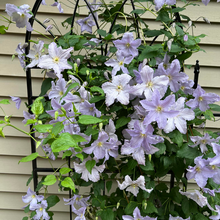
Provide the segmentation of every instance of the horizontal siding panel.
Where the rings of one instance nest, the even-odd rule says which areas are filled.
[[[2,219],[3,220],[20,220],[24,217],[28,215],[27,214],[23,212],[25,211],[15,210],[1,210],[0,208],[0,215]],[[71,217],[69,217],[69,213],[65,212],[57,212],[55,211],[54,213],[53,220],[63,220],[63,219],[67,220]]]

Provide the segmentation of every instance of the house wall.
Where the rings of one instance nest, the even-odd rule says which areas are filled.
[[[31,163],[17,163],[21,158],[30,154],[30,139],[10,127],[4,130],[6,138],[0,138],[0,220],[7,220],[22,219],[25,215],[21,208],[24,204],[21,199],[21,196],[26,194],[28,188],[25,183],[31,174]],[[194,29],[195,36],[205,32],[208,36],[201,41],[201,47],[206,50],[206,53],[202,52],[197,53],[187,60],[186,64],[194,65],[197,58],[200,62],[200,67],[199,84],[208,92],[214,92],[220,95],[220,64],[219,60],[220,56],[220,12],[219,14],[220,5],[213,0],[206,8],[204,5],[197,7],[191,6],[187,13],[197,25]],[[5,112],[9,115],[13,115],[12,123],[28,132],[28,127],[24,127],[21,122],[23,119],[23,110],[26,110],[23,102],[27,102],[26,82],[25,73],[22,69],[17,58],[12,63],[12,56],[15,52],[18,43],[24,43],[25,35],[25,30],[16,28],[12,25],[6,35],[0,35],[0,100],[9,96],[17,96],[22,98],[22,104],[20,110],[16,109],[14,104],[4,106]],[[72,14],[73,9],[63,6],[65,12],[61,15],[56,7],[45,6],[41,6],[37,15],[37,18],[42,21],[48,17],[53,17],[59,23]],[[68,207],[61,202],[51,209],[55,214],[54,220],[68,219]],[[39,70],[34,70],[32,75],[33,81],[33,91],[34,95],[39,95],[42,79],[42,75]],[[27,3],[32,7],[35,0],[0,0],[0,13],[6,15],[4,11],[6,3],[16,4],[18,6]],[[160,24],[155,22],[152,15],[146,13],[146,18],[150,27],[156,27]],[[211,122],[207,123],[207,127],[213,130],[220,130],[220,120],[215,123]],[[57,192],[62,200],[62,197],[68,197],[64,192],[58,193],[57,188],[53,186],[49,188],[50,195]],[[38,163],[40,167],[48,167],[49,165],[47,161],[39,159]],[[201,19],[194,21],[200,16],[204,16],[210,20],[211,25],[207,24]],[[33,39],[41,39],[41,35],[33,31]],[[193,68],[185,71],[193,80]],[[82,16],[87,16],[87,10],[82,8],[79,12]],[[40,31],[45,34],[44,30],[35,24],[34,29]],[[59,160],[54,163],[54,167],[58,167],[63,161]],[[4,115],[0,110],[0,121]],[[52,0],[45,0],[49,4],[53,2]],[[59,25],[64,34],[65,29]],[[33,190],[33,185],[31,182],[30,186]],[[193,187],[193,183],[189,187]]]

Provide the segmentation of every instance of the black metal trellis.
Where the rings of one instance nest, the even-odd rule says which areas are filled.
[[[28,105],[30,106],[37,97],[33,96],[32,89],[31,69],[36,69],[36,67],[32,67],[34,68],[27,68],[26,71],[27,92],[28,98]],[[37,177],[38,172],[54,172],[54,169],[57,170],[59,169],[53,168],[55,169],[50,168],[41,168],[37,167],[37,161],[36,159],[32,161],[33,174],[34,190],[36,190],[38,183],[38,175]],[[33,16],[29,21],[32,27],[35,20],[37,22],[46,29],[46,26],[44,25],[39,21],[35,17],[42,1],[43,0],[36,0],[36,1],[32,10]],[[200,67],[199,66],[199,62],[197,59],[196,64],[194,70],[194,89],[197,88],[198,83],[199,71]],[[28,43],[28,47],[25,48],[25,51],[26,55],[29,54],[30,48],[31,32],[26,31],[26,35],[25,42]],[[90,5],[87,0],[84,0],[96,24],[97,29],[99,29],[99,27],[98,22],[94,13]],[[73,13],[71,25],[71,32],[69,33],[73,34],[73,27],[75,19],[76,13],[77,8],[80,0],[76,0],[76,4]],[[134,13],[134,22],[138,37],[139,39],[140,37],[138,21],[138,15]],[[116,13],[108,33],[112,33],[113,28],[118,17],[119,13]],[[170,182],[170,189],[174,187],[174,174],[171,170],[170,175],[171,173]],[[35,143],[32,138],[31,141],[31,149],[32,153],[36,153],[36,148]],[[107,43],[105,48],[104,50],[102,45],[101,48],[101,53],[102,55],[106,55],[108,50],[108,45]],[[118,11],[120,12],[121,11],[128,0],[124,0],[120,7]],[[181,22],[180,16],[177,12],[175,15],[175,20],[179,22]],[[133,10],[135,10],[135,8],[133,0],[130,0]],[[70,205],[70,220],[72,220],[72,210]],[[152,41],[150,44],[151,45],[154,43],[158,36],[156,36]],[[51,31],[49,31],[49,32],[54,39],[55,37]],[[70,163],[70,158],[67,165],[71,168]],[[71,199],[71,189],[69,192],[69,196]],[[102,38],[100,34],[98,39],[102,40]],[[214,116],[220,116],[220,114],[214,114]],[[33,126],[30,126],[31,130]],[[34,137],[35,137],[33,133],[32,135]]]

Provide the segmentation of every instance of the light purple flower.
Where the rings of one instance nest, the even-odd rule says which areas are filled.
[[[90,14],[89,16],[83,19],[80,19],[76,21],[77,24],[81,26],[81,33],[85,31],[86,31],[92,34],[92,27],[96,25],[93,19],[92,20],[92,15]]]
[[[22,123],[26,124],[28,119],[35,119],[35,115],[33,114],[28,113],[30,112],[23,111],[24,121],[23,119]]]
[[[204,188],[207,183],[208,178],[212,178],[216,173],[215,171],[208,167],[208,161],[204,159],[202,159],[202,156],[200,156],[194,159],[195,166],[194,167],[190,166],[188,167],[186,176],[188,180],[194,178],[196,182],[199,187]]]
[[[55,2],[50,6],[56,6],[61,14],[62,12],[63,14],[63,8],[62,10],[61,4],[58,0],[57,2]]]
[[[166,65],[165,67],[163,63],[161,63],[158,65],[158,69],[156,71],[156,75],[159,76],[165,75],[166,76],[169,78],[169,84],[171,91],[176,92],[180,89],[181,85],[181,83],[186,81],[187,79],[188,81],[188,76],[184,73],[179,71],[181,70],[181,69],[179,60],[175,59],[176,60],[173,60],[169,68],[168,69]]]
[[[27,194],[24,196],[22,196],[22,201],[25,203],[29,203],[30,205],[29,209],[31,210],[35,210],[34,206],[39,202],[41,202],[44,198],[44,196],[42,195],[37,195],[36,192],[32,191],[30,188],[30,186],[27,191]]]
[[[170,110],[171,106],[175,103],[175,96],[173,95],[167,96],[164,100],[160,100],[160,94],[158,90],[155,90],[152,96],[152,101],[150,101],[144,100],[140,101],[141,105],[148,111],[149,111],[148,115],[145,117],[144,122],[146,125],[151,123],[151,122],[155,121],[158,123],[158,127],[161,129],[165,128],[167,121],[168,118],[174,117],[179,113],[178,111]]]
[[[44,42],[43,41],[39,41],[39,43],[38,44],[34,44],[33,46],[34,50],[30,50],[29,54],[26,56],[31,59],[31,63],[25,67],[28,68],[33,67],[39,64],[39,61],[41,57],[41,52],[43,48],[44,44]]]
[[[138,49],[137,49],[141,44],[141,39],[138,39],[134,40],[133,33],[129,32],[125,32],[121,40],[117,40],[113,41],[114,44],[118,50],[123,51],[126,57],[132,55],[134,57],[138,56]]]
[[[97,48],[98,44],[102,41],[96,38],[91,38],[88,42],[83,45],[86,46],[91,46],[91,48],[94,48],[96,46]],[[90,44],[89,41],[94,42],[96,45],[95,46]]]
[[[77,215],[79,215],[74,219],[77,220],[86,220],[85,215],[86,207],[81,207],[81,208],[77,210],[78,209],[76,209],[72,211]]]
[[[215,190],[212,190],[208,188],[203,188],[203,191],[213,197],[215,196]]]
[[[207,133],[204,133],[206,134],[202,137],[198,136],[190,136],[191,141],[195,144],[194,145],[190,145],[190,147],[194,147],[193,148],[199,145],[200,145],[201,152],[204,153],[209,150],[208,149],[206,146],[207,145],[211,145],[211,144],[213,141],[212,137]]]
[[[54,81],[51,82],[52,88],[48,95],[49,99],[56,99],[56,101],[60,102],[60,98],[64,95],[67,89],[66,87],[67,83],[64,78],[61,78],[57,80],[56,85]]]
[[[41,4],[43,5],[47,5],[46,4],[45,0],[42,0]]]
[[[200,110],[204,112],[208,109],[210,108],[209,105],[210,104],[214,104],[212,103],[220,101],[220,97],[217,94],[213,93],[206,93],[205,90],[202,89],[201,86],[198,85],[198,86],[193,93],[193,96],[196,98],[189,100],[190,101],[186,102],[186,105],[190,107],[194,110],[195,108],[199,107]]]
[[[97,140],[92,143],[90,147],[84,148],[83,150],[86,154],[90,154],[89,155],[93,153],[96,158],[99,159],[103,159],[105,156],[106,150],[110,148],[111,147],[111,143],[107,142],[109,138],[109,137],[106,132],[102,131],[103,132],[100,132]]]
[[[146,189],[145,185],[145,181],[144,176],[141,175],[137,180],[133,181],[131,179],[128,175],[125,176],[125,180],[121,185],[120,183],[117,179],[118,186],[120,190],[124,190],[126,187],[126,191],[128,191],[135,195],[136,197],[139,192],[139,188],[140,188],[145,191],[149,193],[153,190],[153,188],[149,189]]]
[[[181,86],[180,89],[186,94],[193,94],[194,89],[192,88],[194,84],[194,81],[192,80],[187,80],[183,82],[181,82]]]
[[[112,59],[110,59],[107,61],[105,63],[106,66],[110,66],[113,67],[112,74],[112,76],[115,76],[120,69],[121,69],[123,73],[129,74],[128,69],[123,65],[125,64],[129,64],[133,59],[133,57],[131,56],[127,56],[126,58],[124,52],[119,51],[116,53],[117,59],[118,60]]]
[[[18,54],[18,59],[19,57],[20,64],[22,68],[25,68],[25,50],[24,49],[29,45],[27,44],[26,43],[22,45],[23,44],[19,43],[16,49],[16,53]]]
[[[49,50],[49,55],[43,55],[40,60],[38,66],[38,67],[46,69],[53,69],[55,73],[56,73],[58,78],[62,78],[62,76],[61,72],[66,69],[72,69],[72,66],[67,63],[67,59],[70,58],[71,54],[69,53],[74,49],[71,47],[68,49],[62,49],[61,47],[57,47],[56,43],[54,42],[53,42],[49,45],[48,52]]]
[[[107,82],[102,85],[102,88],[106,95],[106,99],[105,102],[107,106],[109,106],[113,104],[116,98],[121,104],[125,105],[129,104],[129,94],[131,90],[130,87],[130,85],[128,84],[131,79],[131,76],[127,74],[124,74],[120,75],[114,76],[112,82]]]
[[[68,199],[63,198],[64,202],[68,202],[64,205],[71,205],[73,210],[74,210],[77,208],[73,205],[76,205],[80,207],[87,207],[89,204],[86,202],[90,199],[90,195],[89,197],[85,197],[85,199],[83,196],[77,195],[75,194],[72,198]]]
[[[52,25],[48,25],[45,30],[45,32],[47,32],[53,29],[53,25],[51,24]]]
[[[96,3],[96,0],[92,0],[94,1],[91,3],[88,2],[90,6],[90,7],[92,10],[97,21],[98,21],[98,13],[97,12],[98,8],[103,4],[100,2]],[[94,19],[93,16],[92,18]]]
[[[53,152],[52,151],[52,150],[49,144],[45,144],[47,145],[42,146],[42,148],[50,159],[53,160],[57,159],[56,158]]]
[[[184,218],[177,216],[178,217],[173,217],[170,213],[169,218],[169,220],[190,220],[190,217],[186,218],[188,219],[182,219]]]
[[[36,209],[36,214],[33,218],[33,220],[41,220],[41,219],[45,220],[49,220],[50,218],[50,217],[46,211],[46,209],[48,206],[47,202],[48,201],[44,200],[39,204],[37,204],[33,207]]]
[[[85,165],[87,161],[91,159],[89,156],[88,158],[84,159],[82,163],[80,164],[78,164],[74,162],[74,167],[76,172],[80,174],[82,174],[81,179],[85,180],[87,183],[90,179],[92,182],[96,182],[100,180],[100,173],[104,172],[105,166],[104,164],[97,166],[95,165],[92,169],[91,173],[88,171]]]
[[[85,115],[90,115],[98,117],[101,117],[101,112],[95,107],[95,103],[91,103],[93,104],[89,103],[86,99],[84,102],[80,104],[80,108],[79,109],[80,113],[84,114]]]
[[[216,208],[215,212],[217,212],[217,215],[213,215],[209,217],[210,219],[215,220],[219,220],[220,218],[220,206],[219,205],[215,205],[215,210]]]
[[[175,5],[176,4],[176,0],[154,0],[155,8],[157,11],[161,9],[164,4],[171,5]]]
[[[152,218],[147,216],[145,217],[141,216],[141,215],[140,211],[138,207],[137,206],[134,210],[133,215],[133,217],[132,217],[128,215],[123,215],[122,218],[124,220],[157,220],[157,218]]]
[[[211,0],[202,0],[202,2],[206,7],[210,1]],[[219,2],[219,1],[220,0],[216,1]]]
[[[18,108],[19,110],[21,102],[21,98],[17,97],[10,96],[12,101],[15,102],[17,110]]]
[[[163,97],[167,89],[169,81],[169,79],[168,77],[164,75],[162,76],[158,76],[154,77],[154,70],[150,67],[146,65],[141,70],[139,74],[140,74],[139,80],[139,84],[135,85],[133,88],[133,94],[141,96],[144,92],[145,97],[147,100],[151,100],[153,92],[153,91],[157,89],[160,93],[161,97]],[[140,84],[140,78],[142,82]]]
[[[184,35],[183,39],[184,41],[188,41],[188,35]]]
[[[176,102],[171,108],[171,110],[174,110],[179,111],[178,115],[172,118],[168,118],[167,123],[167,124],[164,129],[165,132],[168,133],[174,130],[175,128],[176,127],[181,133],[186,134],[187,130],[187,124],[186,120],[188,120],[189,121],[194,119],[195,118],[195,114],[194,111],[188,108],[184,108],[185,100],[185,98],[184,97],[180,97]]]
[[[6,4],[6,11],[9,16],[13,18],[11,19],[16,22],[16,26],[19,28],[24,28],[26,26],[27,31],[33,31],[33,29],[28,21],[28,19],[32,17],[33,16],[29,13],[30,11],[30,6],[26,4],[22,5],[19,7],[16,6],[12,4]]]

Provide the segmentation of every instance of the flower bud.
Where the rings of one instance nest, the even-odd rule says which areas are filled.
[[[52,24],[51,26],[50,24],[45,30],[45,32],[47,32],[53,28]]]
[[[108,80],[110,80],[108,76],[108,72],[106,70],[104,73],[104,77]]]
[[[168,50],[170,51],[171,50],[172,40],[171,38],[167,43]]]
[[[98,217],[94,218],[97,220],[98,220]]]
[[[79,67],[81,62],[79,58],[77,58],[76,62],[78,67]]]
[[[90,72],[89,74],[89,70],[86,70],[87,77],[88,75],[89,77]]]
[[[147,205],[146,201],[143,206],[146,211]]]
[[[151,161],[152,155],[150,153],[148,156],[150,163]]]
[[[47,17],[43,22],[43,24],[49,23],[50,21],[49,17],[48,19]]]
[[[183,39],[185,42],[188,41],[188,35],[184,35]]]
[[[102,131],[103,125],[103,123],[99,123],[99,130]]]
[[[191,27],[192,25],[192,21],[190,19],[188,22],[188,26]]]
[[[143,60],[142,69],[148,62],[148,60],[146,58]]]
[[[5,137],[5,136],[3,132],[3,129],[4,128],[0,127],[0,137],[1,135],[4,139]]]
[[[42,123],[42,121],[40,120],[38,120],[38,124],[41,125]]]
[[[117,210],[119,208],[120,204],[120,202],[118,202],[116,208]]]
[[[24,48],[28,47],[28,43],[24,43],[21,48],[22,49],[26,49]]]
[[[77,74],[78,72],[78,67],[77,63],[74,63],[74,70]]]
[[[84,81],[86,82],[83,82],[82,86],[85,87],[88,85],[88,82]]]
[[[174,21],[171,26],[172,26],[174,29],[176,25]]]
[[[56,121],[59,115],[59,112],[57,110],[54,115],[55,119]]]
[[[206,23],[210,24],[210,22],[207,18],[203,17],[203,19]]]
[[[61,106],[61,110],[66,116],[66,110],[62,107]]]
[[[4,117],[5,122],[11,123],[10,122],[9,117],[7,116]]]

